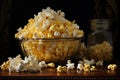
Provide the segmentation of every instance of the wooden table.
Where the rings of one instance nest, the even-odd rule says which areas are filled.
[[[75,69],[73,70],[69,70],[71,71],[61,73],[57,72],[56,68],[41,69],[43,70],[40,72],[35,73],[25,72],[18,73],[16,72],[11,72],[11,73],[7,71],[0,71],[0,80],[5,79],[15,79],[13,80],[18,79],[30,79],[28,80],[35,79],[58,79],[56,80],[61,79],[59,80],[64,79],[70,80],[71,79],[77,80],[81,79],[86,80],[100,80],[98,79],[104,80],[108,79],[112,80],[110,79],[115,80],[120,80],[120,68],[117,68],[117,70],[113,71],[108,70],[106,67],[97,67],[97,71],[91,72],[87,72],[79,71]]]

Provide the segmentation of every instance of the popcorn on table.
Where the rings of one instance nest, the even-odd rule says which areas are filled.
[[[37,62],[39,61],[35,58],[37,57],[31,56],[25,57],[24,60],[22,59],[20,55],[18,55],[14,58],[10,58],[12,57],[7,58],[9,59],[5,64],[4,62],[1,69],[4,70],[9,70],[9,72],[27,72],[25,71],[32,72],[36,72],[41,71],[42,68],[46,68],[47,67],[47,63],[46,65],[45,61]],[[9,65],[8,63],[9,61]]]
[[[67,67],[65,66],[58,65],[57,70],[57,72],[67,72]]]
[[[71,60],[67,60],[67,65],[66,63],[67,69],[67,70],[74,69],[75,68],[75,64],[70,62],[72,61]]]
[[[107,67],[108,69],[113,71],[117,69],[117,65],[115,64],[109,64]]]

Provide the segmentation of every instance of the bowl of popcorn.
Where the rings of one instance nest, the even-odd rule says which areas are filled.
[[[20,42],[21,48],[23,52],[25,55],[26,56],[32,55],[36,57],[39,61],[54,62],[58,62],[67,60],[73,58],[77,53],[79,49],[79,47],[81,43],[81,39],[83,38],[84,34],[83,30],[81,30],[79,26],[73,20],[72,22],[66,19],[65,18],[65,13],[60,10],[56,11],[53,10],[49,7],[45,8],[47,9],[41,9],[43,10],[36,15],[34,15],[34,18],[31,18],[28,20],[28,24],[23,27],[25,28],[20,27],[15,35],[15,39],[16,38],[21,41]]]

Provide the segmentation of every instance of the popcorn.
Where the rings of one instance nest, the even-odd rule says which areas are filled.
[[[77,64],[77,68],[79,71],[83,71],[87,72],[92,71],[96,71],[97,70],[95,66],[92,65],[96,63],[95,62],[94,59],[91,59],[90,61],[86,59],[83,60],[85,61],[79,61],[78,66]]]
[[[82,37],[84,33],[83,30],[79,30],[79,26],[75,23],[75,21],[72,22],[66,19],[65,20],[65,16],[64,12],[60,11],[62,10],[56,11],[52,10],[50,7],[46,7],[48,8],[44,9],[36,15],[35,14],[33,20],[32,18],[28,20],[28,24],[24,26],[23,30],[21,27],[18,29],[18,33],[15,34],[15,38],[20,38],[18,39],[27,38],[34,38],[36,37],[32,34],[35,33],[36,33],[38,39],[39,38],[56,38],[56,37],[60,38],[64,38],[66,37],[60,34],[66,34],[69,38],[78,37]],[[43,34],[40,34],[41,33]]]
[[[41,71],[42,68],[46,68],[47,67],[47,63],[46,65],[45,61],[37,62],[39,61],[35,58],[37,57],[31,56],[25,57],[24,60],[22,59],[20,55],[18,55],[14,58],[10,58],[12,57],[7,58],[10,59],[6,62],[5,62],[1,65],[1,69],[4,70],[9,70],[9,72],[26,72],[24,71],[32,72],[36,72]]]
[[[91,68],[90,69],[90,64],[85,63],[83,69],[85,72],[89,72]]]
[[[39,44],[39,41],[35,41],[42,38],[45,39],[49,39],[54,38],[52,39],[59,38],[80,38],[84,36],[84,34],[83,30],[80,30],[80,28],[75,22],[75,21],[72,22],[66,19],[65,18],[65,14],[61,10],[57,11],[52,10],[50,7],[45,8],[47,9],[41,9],[43,10],[36,15],[34,15],[34,18],[30,18],[27,25],[25,25],[23,29],[21,27],[19,28],[17,33],[15,34],[15,38],[17,38],[21,40],[24,40],[21,44],[23,48],[26,51],[27,55],[31,55],[31,54],[36,56],[36,57],[39,61],[54,62],[59,60],[63,60],[67,57],[68,58],[72,56],[74,49],[75,51],[79,42],[77,41],[73,41],[69,42],[65,41],[65,42],[62,40],[57,42],[57,45],[55,42],[55,46],[54,48],[52,43],[55,41],[51,42],[47,42],[43,40],[43,44]],[[71,48],[68,54],[68,51],[69,47]],[[54,57],[55,56],[57,57]]]
[[[53,63],[49,63],[48,62],[47,67],[54,68],[55,68],[55,64]]]
[[[111,44],[106,41],[105,41],[99,44],[94,45],[89,47],[88,50],[90,58],[92,58],[96,60],[100,60],[109,61],[112,59],[112,51],[113,49],[111,45],[109,45]]]
[[[57,72],[67,72],[67,67],[66,66],[62,66],[58,65],[57,70]]]
[[[4,63],[0,66],[1,70],[5,71],[6,69],[7,71],[10,64],[10,61],[5,61],[7,62],[2,62]]]
[[[79,63],[77,66],[77,69],[81,71],[83,71],[84,67],[83,65]]]
[[[42,68],[47,68],[47,63],[46,65],[45,61],[41,61],[40,63],[39,61],[39,67]]]
[[[66,66],[67,66],[67,70],[74,69],[75,68],[74,63],[71,63],[71,60],[68,60]]]
[[[96,71],[97,70],[95,66],[91,66],[90,71]]]
[[[107,66],[107,68],[113,71],[117,69],[117,65],[115,64],[111,64]]]

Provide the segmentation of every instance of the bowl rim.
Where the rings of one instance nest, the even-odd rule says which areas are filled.
[[[75,37],[71,38],[28,38],[18,39],[16,40],[23,41],[70,41],[79,40],[83,40],[85,38],[83,37]]]

